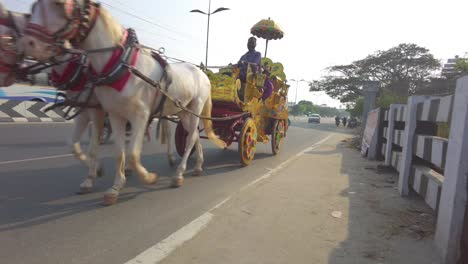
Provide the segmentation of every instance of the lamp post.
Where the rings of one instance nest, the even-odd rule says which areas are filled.
[[[210,17],[211,15],[222,11],[229,10],[229,8],[221,7],[216,9],[215,11],[211,12],[211,0],[209,0],[209,4],[208,13],[203,12],[203,11],[196,9],[190,11],[190,12],[195,13],[200,13],[208,16],[207,31],[206,49],[206,53],[205,66],[206,68],[208,66],[208,62],[207,64],[208,58],[209,35],[210,21]]]
[[[298,84],[300,82],[307,82],[307,81],[303,79],[299,80],[291,79],[289,80],[292,81],[296,82],[296,86],[295,97],[295,104],[297,104],[297,100]]]

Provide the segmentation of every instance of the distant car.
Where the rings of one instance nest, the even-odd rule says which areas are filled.
[[[321,118],[319,114],[311,114],[308,119],[308,123],[320,123]]]

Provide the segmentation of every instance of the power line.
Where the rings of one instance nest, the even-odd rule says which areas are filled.
[[[170,32],[175,33],[184,37],[188,37],[194,39],[196,38],[194,38],[188,35],[171,29],[157,23],[155,23],[155,22],[140,16],[135,15],[127,11],[115,6],[109,4],[104,2],[101,3],[120,12],[137,19],[142,21],[160,28]],[[201,41],[200,39],[195,39],[198,41],[202,42]]]
[[[159,24],[161,27],[169,31],[175,32],[175,33],[183,35],[190,36],[189,34],[178,32],[176,29],[172,28],[166,24],[159,22],[153,22]],[[118,0],[113,0],[113,1],[118,3],[122,6],[128,9],[130,9],[136,12],[143,12],[140,10],[138,10],[128,5],[122,1]]]

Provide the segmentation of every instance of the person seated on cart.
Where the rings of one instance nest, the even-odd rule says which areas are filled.
[[[262,101],[265,102],[272,94],[274,89],[274,85],[273,82],[270,77],[270,73],[267,69],[263,72],[265,73],[267,77],[265,80],[265,81],[262,93]]]
[[[248,40],[247,46],[248,48],[248,52],[243,55],[240,59],[238,64],[240,69],[239,78],[242,84],[239,93],[239,98],[243,99],[244,97],[245,85],[247,77],[248,64],[256,64],[257,66],[261,65],[261,53],[255,50],[256,46],[256,38],[251,36]],[[256,73],[256,67],[254,67],[252,72]]]

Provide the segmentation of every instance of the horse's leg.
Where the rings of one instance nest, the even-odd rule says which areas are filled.
[[[161,119],[159,122],[161,122],[161,128],[160,128],[162,133],[161,137],[162,137],[161,141],[166,144],[167,144],[167,149],[168,161],[171,167],[175,167],[176,165],[176,161],[174,155],[174,150],[173,145],[171,140],[172,138],[172,132],[171,125],[168,120]]]
[[[84,182],[80,183],[80,193],[88,193],[92,191],[96,177],[98,176],[99,165],[98,156],[99,145],[104,123],[104,117],[105,115],[103,111],[95,109],[89,109],[84,112],[92,122],[92,132],[91,134],[89,150],[88,175]]]
[[[195,144],[196,149],[197,159],[195,167],[193,172],[193,176],[201,176],[203,173],[203,168],[202,168],[204,161],[203,151],[200,138],[198,135],[198,138]],[[197,129],[198,131],[198,126]]]
[[[157,175],[154,173],[150,173],[145,169],[141,163],[141,154],[143,141],[149,116],[149,112],[140,111],[131,116],[130,122],[132,127],[132,131],[130,144],[129,148],[129,163],[131,167],[137,174],[141,182],[149,185],[155,183],[157,179]]]
[[[71,140],[72,149],[72,153],[82,164],[88,168],[89,168],[89,159],[88,157],[82,150],[80,142],[81,139],[83,134],[87,128],[90,121],[89,114],[85,111],[84,111],[74,119],[74,127]]]
[[[196,143],[200,139],[198,130],[199,118],[190,114],[184,113],[186,114],[181,115],[181,121],[184,128],[188,133],[186,140],[185,152],[179,165],[177,169],[175,177],[172,180],[172,187],[180,187],[183,183],[184,180],[183,175],[186,169],[188,159],[190,156],[191,151]],[[199,109],[191,109],[195,112],[201,112],[202,105]],[[197,145],[197,153],[200,148]],[[200,161],[199,156],[197,162]]]
[[[111,205],[116,203],[120,191],[124,186],[126,181],[125,174],[125,134],[126,120],[116,115],[109,113],[109,118],[113,131],[114,140],[115,162],[115,170],[116,172],[113,186],[107,190],[104,196],[104,205]]]

